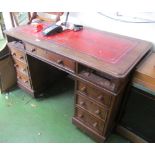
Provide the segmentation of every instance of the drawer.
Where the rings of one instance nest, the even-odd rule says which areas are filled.
[[[36,54],[38,50],[38,48],[37,47],[27,43],[25,43],[25,47],[26,51]]]
[[[97,104],[84,97],[80,95],[77,95],[76,97],[76,101],[77,103],[76,104],[80,107],[84,108],[85,109],[97,117],[105,121],[106,121],[106,120],[108,113],[108,109],[105,108],[100,106]]]
[[[102,135],[103,133],[105,123],[102,121],[96,118],[95,117],[84,110],[78,107],[76,107],[75,110],[75,117],[84,124],[92,129],[98,133]]]
[[[19,82],[27,87],[31,88],[31,85],[29,77],[25,75],[18,71],[17,72],[17,78],[18,82]]]
[[[47,59],[51,61],[52,61],[60,66],[64,67],[66,69],[72,71],[70,72],[75,72],[75,62],[65,57],[54,53],[48,52],[47,53]]]
[[[97,88],[93,86],[80,81],[78,81],[77,84],[77,90],[81,93],[89,97],[102,104],[109,106],[110,104],[110,100],[111,98],[110,94],[102,90],[100,90]]]
[[[12,57],[15,59],[17,59],[23,62],[26,62],[26,57],[24,52],[24,48],[23,51],[20,49],[17,48],[19,47],[14,46],[11,44],[12,45],[8,44],[11,52]]]
[[[14,59],[17,59],[21,61],[22,62],[26,63],[26,60],[25,53],[22,52],[18,50],[14,49],[12,49],[11,54]]]
[[[56,64],[54,65],[58,65],[58,66],[68,70],[71,72],[75,72],[75,62],[65,57],[58,54],[53,53],[40,48],[34,46],[26,43],[25,46],[27,51],[28,51],[36,55],[37,56],[41,57],[41,58],[46,60],[50,62]]]
[[[24,74],[29,75],[28,72],[28,68],[26,64],[17,60],[18,59],[14,59],[14,66],[16,69],[17,70],[23,73]]]

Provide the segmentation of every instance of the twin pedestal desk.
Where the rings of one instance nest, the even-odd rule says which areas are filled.
[[[141,40],[123,36],[88,28],[84,28],[83,30],[76,32],[69,30],[50,36],[44,37],[41,32],[35,32],[32,25],[26,25],[25,26],[21,26],[9,30],[5,32],[8,39],[8,46],[11,52],[17,77],[17,82],[18,86],[35,97],[37,97],[41,93],[56,79],[60,78],[63,71],[74,77],[75,83],[75,104],[74,115],[71,122],[91,137],[98,142],[104,142],[112,129],[116,123],[116,115],[119,109],[120,102],[131,76],[132,71],[136,65],[147,54],[151,52],[151,43]]]

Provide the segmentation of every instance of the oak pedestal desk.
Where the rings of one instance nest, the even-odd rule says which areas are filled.
[[[37,97],[40,93],[46,89],[47,84],[51,79],[58,78],[62,74],[58,72],[61,70],[73,76],[75,80],[75,111],[71,122],[91,137],[98,142],[104,142],[115,124],[115,120],[123,93],[130,78],[131,72],[135,66],[147,53],[151,52],[152,45],[149,42],[137,39],[88,28],[85,27],[82,31],[75,32],[73,31],[65,31],[61,33],[46,37],[40,32],[34,32],[33,25],[25,25],[5,31],[8,39],[8,46],[11,52],[17,77],[17,85],[35,97]]]

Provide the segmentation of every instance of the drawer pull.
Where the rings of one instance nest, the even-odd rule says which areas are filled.
[[[23,72],[26,72],[26,68],[25,69],[24,67]]]
[[[22,60],[25,58],[22,56],[19,58]]]
[[[18,64],[14,64],[14,67],[18,68],[20,66]]]
[[[82,92],[86,92],[86,87],[85,86],[80,89]]]
[[[79,114],[78,116],[79,118],[83,118],[83,114]]]
[[[100,110],[96,110],[95,113],[95,114],[99,115],[100,114]]]
[[[80,101],[79,105],[80,104],[82,106],[84,106],[85,102],[84,101]]]
[[[24,83],[28,83],[28,80],[25,80]]]
[[[22,79],[21,76],[17,76],[17,79],[20,80]]]
[[[16,56],[16,53],[12,53],[13,56]]]
[[[96,128],[98,124],[96,121],[93,125],[94,128]]]
[[[100,95],[96,98],[100,101],[104,100],[103,99],[103,95]]]
[[[37,49],[33,48],[32,47],[31,52],[35,52],[36,50]]]
[[[57,63],[63,65],[63,61],[61,60],[57,60]]]

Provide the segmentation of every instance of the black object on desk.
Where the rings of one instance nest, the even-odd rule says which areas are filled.
[[[53,34],[62,32],[63,30],[62,26],[54,24],[51,25],[43,29],[45,30],[41,31],[43,32],[43,35],[47,36],[48,35],[52,35]]]

